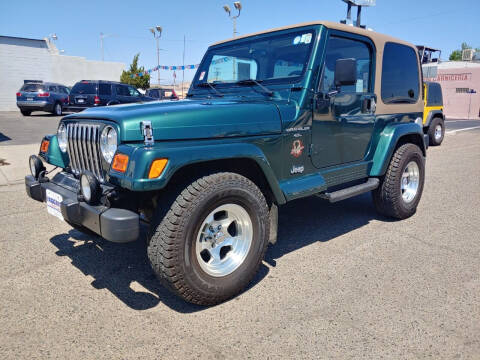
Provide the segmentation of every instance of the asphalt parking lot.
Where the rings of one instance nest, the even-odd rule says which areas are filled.
[[[289,203],[280,209],[279,243],[269,248],[264,263],[252,285],[238,297],[218,306],[207,308],[190,305],[172,295],[157,282],[148,264],[143,243],[114,244],[79,233],[47,213],[45,205],[27,198],[23,184],[0,186],[0,359],[39,358],[135,359],[140,358],[219,358],[233,359],[256,358],[305,358],[478,359],[480,355],[480,121],[448,121],[444,144],[428,149],[425,190],[416,215],[404,221],[392,221],[376,214],[368,194],[333,204],[314,197]],[[42,134],[55,132],[59,117],[12,117],[13,113],[2,113],[0,117],[0,146],[22,145],[40,141]]]

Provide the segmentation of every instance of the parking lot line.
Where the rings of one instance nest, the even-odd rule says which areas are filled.
[[[447,131],[446,134],[454,134],[458,132],[463,131],[471,130],[480,128],[480,126],[476,126],[474,127],[464,128],[455,130]]]

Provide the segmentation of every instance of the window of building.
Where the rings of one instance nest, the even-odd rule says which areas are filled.
[[[383,58],[382,81],[382,88],[381,93],[382,99],[385,104],[389,104],[416,103],[419,97],[420,89],[418,66],[418,56],[414,49],[408,46],[390,42],[385,45]]]

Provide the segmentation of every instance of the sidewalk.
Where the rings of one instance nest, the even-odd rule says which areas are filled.
[[[39,148],[39,144],[38,144],[19,145],[0,146],[0,186],[12,185],[20,183],[24,181],[24,177],[30,173],[28,162],[29,155],[38,154]],[[2,165],[7,163],[9,165]]]

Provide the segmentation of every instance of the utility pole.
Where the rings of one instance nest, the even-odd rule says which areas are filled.
[[[158,68],[157,72],[158,78],[158,84],[160,87],[160,53],[159,40],[161,36],[162,32],[162,28],[161,26],[157,26],[154,28],[150,28],[150,31],[153,35],[156,40],[157,56],[157,64]]]
[[[101,50],[101,58],[103,62],[104,60],[104,43],[103,45],[104,35],[102,31],[100,34]]]

